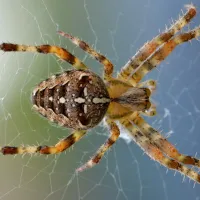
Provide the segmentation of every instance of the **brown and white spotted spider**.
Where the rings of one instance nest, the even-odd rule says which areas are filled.
[[[111,134],[107,141],[101,146],[97,152],[87,163],[80,167],[77,171],[81,171],[92,167],[100,161],[104,154],[116,141],[121,133],[115,121],[117,121],[123,125],[136,143],[153,159],[168,168],[178,171],[196,182],[200,183],[200,175],[191,168],[185,165],[200,167],[200,160],[194,157],[181,154],[173,145],[156,130],[149,125],[141,116],[141,113],[151,117],[156,114],[155,106],[151,104],[149,99],[153,90],[155,89],[155,81],[151,80],[140,83],[141,79],[149,72],[155,68],[180,44],[191,40],[200,36],[200,26],[188,32],[181,33],[177,35],[176,33],[189,23],[196,14],[196,8],[190,4],[187,8],[187,12],[168,29],[145,44],[128,62],[122,69],[116,78],[112,77],[113,65],[106,57],[97,52],[84,42],[79,39],[61,31],[58,32],[60,35],[70,39],[74,44],[78,46],[97,60],[104,66],[104,80],[97,75],[89,70],[87,66],[76,57],[63,48],[56,46],[49,45],[31,46],[7,43],[1,43],[0,48],[3,51],[35,52],[47,54],[54,54],[61,59],[73,65],[74,70],[66,71],[61,74],[54,75],[46,80],[41,82],[33,91],[32,98],[34,109],[49,120],[58,124],[64,127],[73,129],[72,134],[63,139],[53,146],[25,146],[17,147],[5,146],[0,149],[3,155],[14,154],[34,153],[47,154],[56,154],[62,152],[78,141],[85,135],[87,130],[97,125],[104,117],[107,124],[110,129]]]

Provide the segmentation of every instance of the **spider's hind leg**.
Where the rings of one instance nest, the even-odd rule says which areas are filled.
[[[89,54],[98,61],[104,66],[104,76],[105,80],[110,80],[112,76],[113,68],[113,64],[103,55],[99,53],[90,46],[85,42],[81,40],[80,39],[62,31],[58,31],[58,32],[60,35],[65,37],[69,39],[76,45]]]
[[[116,123],[111,120],[107,119],[106,121],[110,129],[111,134],[110,136],[104,144],[100,147],[96,153],[88,162],[77,169],[77,172],[81,172],[89,168],[90,168],[99,163],[105,153],[117,140],[120,134],[120,131]]]
[[[38,53],[49,54],[53,54],[62,60],[63,60],[71,64],[74,68],[79,69],[86,70],[88,69],[87,66],[76,57],[65,49],[61,47],[52,45],[40,45],[36,46],[32,45],[23,45],[11,43],[4,43],[0,44],[0,50],[4,51],[5,52],[27,52]]]
[[[67,137],[61,140],[54,146],[45,146],[47,145],[39,146],[29,146],[25,147],[23,146],[19,147],[5,146],[1,148],[0,147],[0,152],[4,155],[23,154],[28,153],[32,154],[36,153],[43,154],[56,154],[64,151],[67,149],[82,138],[86,133],[86,131],[84,130],[81,130],[77,131],[73,131],[73,133]]]

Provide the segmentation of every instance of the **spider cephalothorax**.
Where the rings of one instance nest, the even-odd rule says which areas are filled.
[[[177,34],[177,32],[187,25],[196,14],[196,8],[191,5],[187,6],[188,11],[168,29],[145,44],[126,64],[116,78],[112,77],[113,67],[112,63],[104,56],[92,49],[88,44],[81,40],[66,33],[59,31],[59,34],[70,39],[75,44],[88,53],[97,60],[104,66],[104,79],[93,73],[76,57],[63,48],[51,45],[31,46],[7,43],[1,43],[0,49],[4,51],[12,51],[35,52],[47,54],[51,53],[74,66],[74,70],[64,72],[58,75],[54,75],[48,79],[42,82],[34,89],[32,98],[35,110],[50,120],[57,123],[62,126],[74,129],[72,134],[58,142],[55,146],[23,146],[19,147],[3,146],[0,150],[4,155],[11,154],[37,153],[44,154],[54,154],[62,152],[81,139],[86,133],[87,129],[94,127],[104,118],[110,130],[111,134],[107,141],[101,146],[97,152],[87,163],[80,167],[77,171],[82,171],[93,166],[99,162],[105,153],[115,142],[118,139],[120,132],[116,122],[117,121],[128,130],[128,133],[139,146],[153,159],[168,168],[178,171],[196,182],[200,183],[200,175],[191,168],[185,165],[200,167],[200,160],[194,157],[182,154],[163,136],[155,129],[148,124],[141,116],[141,114],[152,116],[156,114],[155,105],[150,103],[149,97],[155,89],[156,85],[155,81],[151,80],[140,82],[145,75],[159,65],[173,50],[178,45],[200,36],[200,26],[188,32]]]

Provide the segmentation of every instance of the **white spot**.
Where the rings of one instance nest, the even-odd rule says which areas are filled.
[[[62,96],[59,100],[59,102],[63,104],[64,102],[65,104],[65,98],[63,97]]]
[[[72,97],[75,97],[75,94],[72,94]]]
[[[49,101],[53,101],[53,97],[51,97],[53,96],[49,97]]]
[[[79,78],[80,81],[83,77],[87,77],[89,76],[85,73],[82,73]]]
[[[92,84],[92,81],[89,81],[90,84]]]
[[[73,100],[78,103],[84,103],[85,101],[85,99],[80,97],[76,98]]]
[[[87,111],[87,105],[84,105],[84,112],[86,115]]]
[[[77,105],[73,104],[72,103],[72,107],[75,107]]]
[[[73,42],[74,44],[78,46],[79,44],[78,40],[74,39]]]
[[[29,147],[31,146],[25,148],[27,152],[31,154],[37,152],[37,147],[33,146]]]
[[[51,75],[51,79],[56,79],[56,76],[54,74],[52,77]]]
[[[66,74],[68,73],[64,72],[60,75],[60,77],[64,77],[68,75]]]
[[[87,96],[87,87],[85,87],[84,90],[84,96]]]
[[[38,88],[36,88],[34,89],[32,94],[33,94],[34,97],[35,95],[38,90]]]
[[[97,97],[93,98],[92,102],[93,100],[93,103],[97,104],[100,103],[106,103],[110,102],[110,99],[106,98],[95,98]]]

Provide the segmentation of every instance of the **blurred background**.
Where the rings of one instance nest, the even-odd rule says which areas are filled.
[[[200,186],[179,174],[165,168],[151,160],[143,152],[134,142],[121,138],[117,142],[115,146],[106,155],[98,166],[79,174],[75,174],[75,169],[88,160],[105,140],[108,136],[108,130],[101,124],[97,128],[90,130],[87,136],[63,154],[46,156],[32,155],[18,156],[0,156],[0,199],[6,200],[19,199],[35,199],[40,200],[44,199],[93,200],[107,199],[112,200],[130,200],[134,199],[145,200],[176,199],[189,200],[200,200]],[[4,42],[12,42],[22,44],[55,44],[66,48],[80,58],[94,71],[101,76],[103,67],[66,39],[59,36],[56,31],[61,30],[83,39],[110,59],[115,66],[115,76],[120,69],[146,41],[151,39],[177,19],[185,10],[184,5],[192,2],[185,0],[139,0],[113,1],[65,0],[55,1],[51,0],[33,1],[19,0],[15,1],[7,0],[0,0],[0,39]],[[70,68],[68,63],[61,62],[52,55],[43,55],[27,53],[0,53],[0,145],[32,145],[45,144],[50,145],[55,144],[59,139],[68,135],[69,131],[49,123],[33,111],[30,99],[32,90],[39,82],[55,73],[59,73]],[[193,41],[180,46],[155,70],[146,77],[157,80],[158,84],[157,90],[153,96],[153,101],[157,104],[158,116],[146,120],[165,135],[183,153],[200,157],[200,97],[199,92],[200,74],[200,44],[198,40]],[[185,30],[191,29],[200,24],[200,14],[193,21]],[[193,4],[200,10],[200,4],[199,0],[193,0]]]

